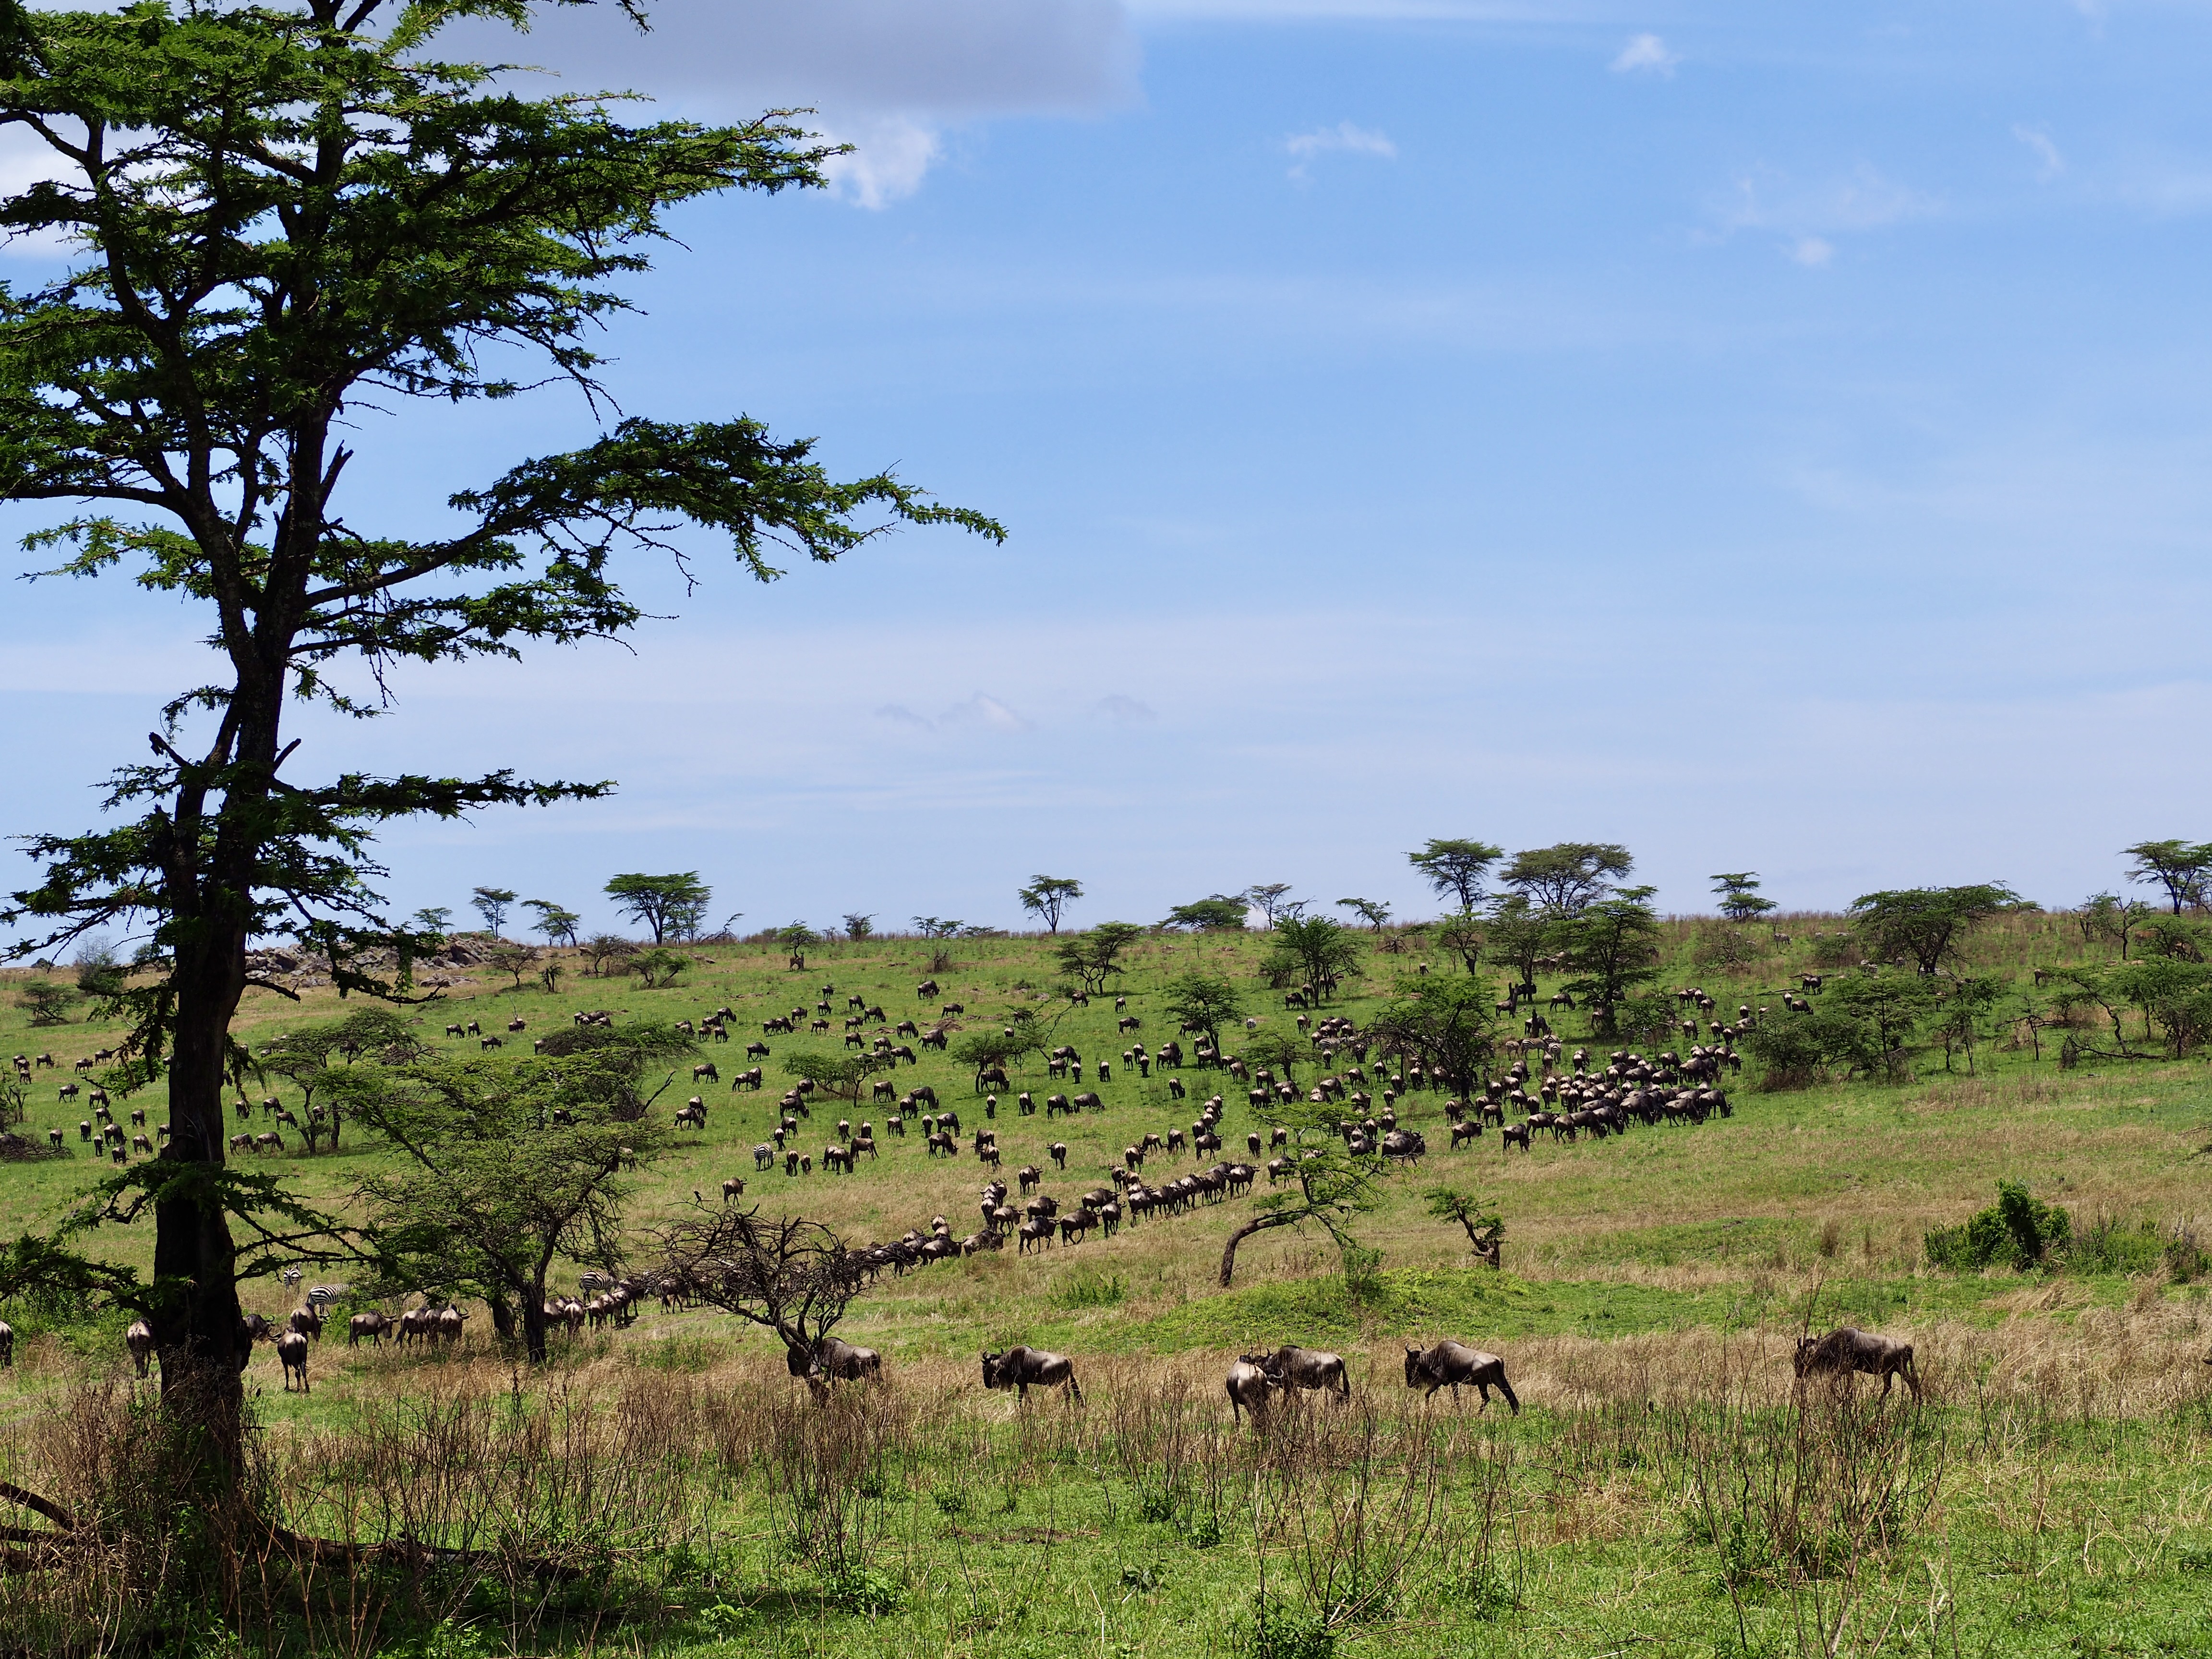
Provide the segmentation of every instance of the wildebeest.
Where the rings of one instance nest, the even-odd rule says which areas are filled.
[[[1425,1351],[1410,1346],[1406,1349],[1405,1377],[1407,1388],[1425,1386],[1424,1403],[1441,1388],[1449,1386],[1456,1401],[1462,1385],[1479,1388],[1483,1408],[1486,1409],[1492,1388],[1496,1386],[1516,1416],[1520,1410],[1517,1399],[1506,1377],[1504,1361],[1498,1356],[1448,1339]]]
[[[279,1335],[275,1345],[283,1370],[285,1390],[291,1391],[293,1375],[297,1374],[300,1392],[308,1392],[307,1370],[309,1345],[307,1337],[295,1329]]]
[[[1083,1397],[1070,1359],[1060,1355],[1018,1345],[1000,1353],[981,1352],[982,1380],[987,1389],[1014,1389],[1019,1400],[1025,1400],[1029,1387],[1065,1387],[1068,1397],[1079,1401]]]
[[[1801,1382],[1810,1376],[1863,1373],[1883,1378],[1882,1397],[1887,1396],[1898,1375],[1905,1378],[1917,1402],[1921,1394],[1912,1344],[1851,1328],[1840,1328],[1820,1338],[1802,1337],[1793,1360],[1796,1376]]]
[[[289,1329],[303,1336],[319,1340],[324,1326],[324,1319],[319,1306],[307,1305],[295,1310],[288,1318],[286,1326]]]
[[[15,1334],[11,1327],[3,1321],[0,1321],[0,1368],[12,1367]]]
[[[834,1336],[824,1336],[815,1340],[811,1352],[796,1346],[787,1346],[787,1367],[792,1376],[806,1380],[820,1397],[826,1395],[826,1383],[834,1381],[882,1381],[882,1358],[876,1351],[852,1344]]]
[[[1280,1375],[1283,1387],[1332,1392],[1348,1401],[1351,1393],[1346,1364],[1340,1355],[1323,1351],[1309,1350],[1292,1345],[1284,1345],[1264,1362],[1267,1370]]]
[[[348,1346],[353,1346],[364,1339],[369,1340],[373,1345],[380,1347],[381,1339],[392,1329],[392,1321],[384,1313],[373,1310],[353,1315],[349,1322]]]
[[[143,1319],[132,1322],[125,1332],[125,1346],[136,1365],[137,1377],[147,1377],[155,1352],[155,1340],[149,1325]]]
[[[1232,1420],[1240,1421],[1243,1409],[1252,1409],[1257,1421],[1273,1393],[1285,1386],[1279,1375],[1267,1370],[1263,1357],[1252,1355],[1241,1356],[1228,1373],[1224,1386],[1232,1405]]]

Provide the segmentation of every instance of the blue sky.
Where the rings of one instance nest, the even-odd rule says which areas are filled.
[[[677,418],[756,414],[851,472],[884,465],[1008,524],[1006,547],[913,532],[763,589],[724,573],[686,601],[659,570],[636,573],[661,621],[634,643],[402,678],[392,712],[365,727],[309,720],[298,768],[520,769],[621,781],[616,800],[391,836],[392,894],[410,908],[499,883],[612,920],[593,896],[616,870],[699,869],[745,927],[857,910],[1018,924],[1013,887],[1039,870],[1086,881],[1075,920],[1155,919],[1171,903],[1262,880],[1431,911],[1403,855],[1430,836],[1625,842],[1668,908],[1706,908],[1706,872],[1755,868],[1785,906],[1836,907],[1872,887],[2003,878],[2052,905],[2117,883],[2129,841],[2212,834],[2212,586],[2205,557],[2211,496],[2212,4],[1638,5],[1189,0],[822,0],[806,5],[663,0],[643,40],[591,13],[554,17],[514,55],[707,117],[796,102],[860,148],[829,193],[695,207],[609,344],[624,407]],[[135,594],[43,584],[9,591],[0,625],[5,834],[89,823],[106,768],[137,755],[154,707],[192,672],[191,618]],[[368,417],[348,516],[399,532],[436,525],[447,493],[591,433],[588,411],[557,391],[500,409]],[[30,281],[52,256],[15,249],[0,279]]]

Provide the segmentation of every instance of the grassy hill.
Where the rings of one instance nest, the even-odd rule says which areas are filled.
[[[615,1609],[475,1591],[380,1604],[393,1642],[477,1641],[477,1651],[620,1650],[1223,1653],[1255,1650],[1255,1574],[1280,1572],[1286,1631],[1328,1604],[1304,1571],[1342,1520],[1358,1423],[1389,1443],[1393,1480],[1429,1468],[1452,1527],[1426,1522],[1394,1598],[1274,1654],[1808,1650],[1812,1599],[1848,1590],[1869,1628],[1831,1651],[1920,1648],[2057,1653],[2152,1632],[2165,1652],[2208,1651],[2185,1607],[2212,1554],[2200,1474],[2212,1421],[2203,1285],[2176,1280],[2165,1247],[2204,1217],[2212,1159],[2212,1080],[2202,1059],[2062,1066],[2033,970],[2102,958],[2070,917],[2012,915],[1976,939],[1972,965],[2011,986],[1972,1057],[1918,1054],[1909,1079],[1762,1091],[1754,1065],[1729,1083],[1733,1116],[1507,1154],[1495,1134],[1449,1152],[1441,1094],[1413,1092],[1397,1108],[1432,1147],[1418,1170],[1392,1174],[1358,1233],[1377,1258],[1349,1279],[1326,1238],[1269,1232],[1244,1247],[1233,1290],[1214,1283],[1223,1242],[1252,1201],[1240,1198],[1028,1257],[1008,1251],[885,1278],[855,1305],[845,1333],[887,1353],[891,1389],[814,1414],[759,1338],[712,1311],[648,1310],[633,1329],[563,1342],[547,1376],[524,1377],[475,1330],[458,1355],[319,1349],[312,1396],[282,1392],[272,1358],[256,1358],[256,1408],[302,1505],[359,1523],[371,1446],[414,1444],[441,1413],[497,1437],[521,1431],[494,1409],[509,1394],[611,1469],[649,1419],[672,1486],[597,1536],[643,1529],[602,1587]],[[1147,937],[1115,987],[1143,1026],[1123,1036],[1110,995],[1080,1008],[1054,995],[1050,940],[1009,937],[935,945],[907,939],[816,947],[802,973],[770,945],[702,945],[672,988],[588,976],[572,956],[559,993],[507,988],[478,970],[406,1016],[437,1046],[448,1020],[538,1036],[586,1009],[672,1021],[732,1007],[732,1043],[702,1048],[728,1078],[764,1018],[830,1000],[830,1033],[770,1037],[769,1087],[757,1095],[703,1085],[708,1126],[635,1175],[627,1212],[641,1227],[745,1176],[748,1200],[821,1218],[859,1243],[893,1237],[940,1213],[969,1231],[985,1170],[877,1127],[881,1155],[852,1175],[756,1173],[749,1149],[770,1131],[787,1049],[836,1048],[847,994],[926,1024],[955,1001],[972,1030],[1032,1006],[1059,1042],[1112,1066],[1103,1112],[1051,1121],[1016,1115],[1012,1094],[1058,1088],[1034,1062],[1014,1076],[994,1121],[1007,1170],[1068,1145],[1044,1189],[1071,1200],[1146,1131],[1185,1124],[1225,1078],[1186,1067],[1187,1103],[1122,1065],[1123,1048],[1176,1035],[1159,1003],[1165,981],[1200,964],[1247,985],[1260,1031],[1292,1030],[1295,1016],[1258,976],[1258,936]],[[1759,1517],[1759,1560],[1729,1564],[1751,1520],[1704,1511],[1715,1468],[1774,1470],[1793,1335],[1810,1316],[1911,1334],[1923,1348],[1941,1499],[1890,1542],[1855,1534],[1847,1585]],[[58,1480],[54,1423],[127,1411],[114,1330],[11,1309],[21,1363],[0,1382],[0,1467]],[[0,1052],[52,1050],[20,1133],[64,1127],[69,1158],[0,1164],[0,1231],[47,1229],[97,1174],[56,1081],[116,1033],[82,1023],[32,1030],[14,1006],[0,1011]],[[1670,921],[1662,983],[1771,1011],[1802,973],[1836,966],[1836,919],[1796,917],[1719,942],[1718,923]],[[1340,1420],[1304,1412],[1275,1440],[1238,1439],[1218,1389],[1224,1356],[1293,1340],[1340,1349],[1351,1358],[1358,1403]],[[2001,1179],[2065,1206],[2092,1244],[2052,1272],[1959,1273],[1930,1267],[1923,1236],[1988,1206]],[[1397,1376],[1401,1345],[1450,1336],[1505,1353],[1528,1414],[1421,1412]],[[793,1472],[832,1432],[879,1448],[878,1463],[841,1464],[879,1530],[849,1557],[803,1543],[806,1504],[839,1504]],[[1091,1404],[1079,1413],[981,1394],[975,1352],[1017,1340],[1076,1355]],[[1504,1272],[1474,1267],[1461,1231],[1425,1215],[1419,1194],[1441,1181],[1485,1194],[1508,1219]],[[340,1151],[269,1158],[304,1193],[343,1211],[362,1176],[394,1156],[349,1131]],[[1366,1021],[1402,975],[1450,970],[1413,940],[1375,951],[1322,1012]],[[325,989],[251,994],[240,1025],[248,1044],[345,1011]],[[964,1069],[927,1049],[895,1080],[928,1083],[972,1127],[983,1109]],[[1897,1417],[1847,1407],[1833,1445],[1906,1459]],[[1223,1132],[1234,1157],[1257,1121],[1232,1086]],[[110,1229],[99,1248],[143,1265],[150,1237]],[[247,1304],[279,1315],[291,1300],[273,1283],[248,1287]],[[818,1152],[838,1112],[818,1109],[799,1143]],[[380,1503],[421,1474],[419,1450],[401,1459]],[[2020,1480],[2047,1483],[2040,1516],[2021,1510]],[[653,1109],[664,1115],[694,1091],[682,1073]]]

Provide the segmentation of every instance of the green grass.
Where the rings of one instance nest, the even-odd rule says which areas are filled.
[[[599,1588],[622,1603],[617,1635],[593,1637],[587,1607],[540,1607],[537,1631],[481,1632],[483,1650],[854,1654],[1068,1652],[1172,1656],[1249,1652],[1256,1570],[1247,1500],[1213,1540],[1189,1491],[1123,1466],[1101,1425],[1176,1366],[1196,1411],[1226,1433],[1218,1357],[1294,1340],[1346,1351],[1364,1393],[1394,1391],[1401,1344],[1454,1336],[1504,1352],[1531,1404],[1522,1419],[1481,1418],[1468,1446],[1510,1457],[1516,1544],[1478,1565],[1440,1546],[1389,1613],[1342,1633],[1342,1655],[1798,1653],[1810,1589],[1780,1574],[1746,1581],[1742,1612],[1720,1586],[1720,1556],[1684,1522],[1682,1471],[1655,1441],[1625,1448],[1626,1367],[1659,1365],[1691,1395],[1735,1342],[1767,1378],[1807,1316],[1912,1334],[1945,1382],[1936,1419],[1960,1454],[1928,1523],[1867,1559],[1849,1651],[2033,1654],[2209,1653],[2202,1611],[2212,1596],[2212,1503],[2204,1409],[2178,1393],[2208,1340],[2202,1285],[2168,1285],[2161,1242],[2183,1223],[2211,1232],[2212,1081],[2202,1060],[2058,1071],[2049,1031],[2043,1060],[1992,1040],[1969,1079],[1924,1055],[1914,1081],[1763,1093],[1736,1079],[1732,1118],[1505,1157],[1493,1133],[1462,1152],[1443,1151],[1441,1097],[1415,1094],[1399,1107],[1437,1149],[1359,1224],[1379,1271],[1347,1283],[1325,1240],[1273,1232],[1246,1244],[1231,1291],[1214,1284],[1222,1244],[1249,1199],[1024,1259],[1012,1251],[886,1279],[854,1307],[846,1333],[890,1356],[894,1390],[942,1439],[895,1459],[880,1502],[880,1567],[897,1606],[794,1556],[761,1463],[701,1462],[683,1550],[624,1562]],[[434,1043],[447,1018],[550,1030],[583,1007],[674,1020],[732,1006],[733,1043],[703,1051],[729,1074],[763,1017],[850,991],[926,1024],[941,1001],[965,1001],[971,1027],[1051,981],[1043,941],[962,941],[939,1000],[917,1000],[928,947],[904,940],[831,947],[796,974],[763,946],[711,946],[674,988],[571,976],[558,995],[471,985],[415,1014]],[[710,1127],[635,1177],[629,1213],[642,1225],[744,1174],[750,1199],[817,1216],[862,1242],[946,1218],[969,1231],[983,1170],[881,1134],[882,1157],[851,1176],[755,1175],[748,1150],[772,1125],[779,1083],[756,1097],[706,1087]],[[1187,1123],[1222,1077],[1185,1069],[1188,1103],[1125,1071],[1110,999],[1083,1010],[1041,1002],[1058,1041],[1113,1063],[1104,1114],[1047,1124],[1002,1102],[997,1124],[1007,1173],[1064,1139],[1071,1156],[1045,1185],[1065,1200],[1093,1184],[1144,1130]],[[393,1401],[433,1400],[500,1363],[476,1335],[460,1359],[319,1348],[313,1396],[283,1395],[268,1355],[255,1360],[257,1407],[279,1444],[361,1432]],[[634,1329],[566,1347],[555,1370],[588,1389],[789,1389],[774,1369],[725,1383],[763,1346],[720,1315],[650,1310]],[[2107,1241],[2093,1259],[2045,1274],[1930,1272],[1920,1237],[1989,1205],[1999,1178],[2021,1180]],[[0,1379],[0,1463],[18,1462],[84,1376],[115,1364],[119,1320],[49,1326],[34,1310],[9,1310],[27,1362]],[[49,1229],[96,1176],[50,1073],[39,1073],[25,1133],[65,1127],[70,1158],[0,1165],[0,1233]],[[975,1349],[1020,1340],[1061,1349],[1087,1366],[1090,1430],[1054,1429],[1051,1402],[1020,1416],[974,1384]],[[1253,976],[1255,939],[1148,939],[1123,987],[1149,1048],[1173,1035],[1158,1008],[1164,980],[1200,963],[1243,978],[1264,1030],[1293,1019]],[[1694,929],[1675,926],[1665,984],[1702,983],[1725,1007],[1768,999],[1810,962],[1809,924],[1741,977],[1690,965]],[[1424,1213],[1419,1192],[1441,1181],[1482,1193],[1507,1217],[1506,1272],[1470,1267],[1463,1234]],[[2013,973],[2080,956],[2079,934],[2062,918],[2013,918],[1981,942],[1984,969]],[[307,1194],[337,1208],[391,1153],[349,1137],[339,1152],[268,1160]],[[66,1068],[117,1034],[84,1023],[34,1032],[0,995],[0,1052],[52,1050]],[[295,1003],[256,992],[240,1019],[247,1042],[344,1011],[326,992]],[[972,1125],[982,1110],[964,1073],[928,1052],[897,1084],[928,1083]],[[1330,1010],[1363,1020],[1413,957],[1381,955]],[[144,1267],[151,1248],[144,1230],[103,1230],[99,1249]],[[1233,1089],[1223,1130],[1233,1158],[1255,1121]],[[273,1282],[247,1287],[247,1305],[279,1315],[290,1299]],[[1465,1449],[1449,1477],[1465,1502],[1480,1470]],[[1288,1534],[1270,1541],[1269,1572],[1294,1572]],[[801,1144],[827,1141],[837,1112],[817,1109]],[[464,1623],[514,1610],[480,1598],[457,1610]],[[1030,1066],[1013,1091],[1062,1088]],[[693,1092],[679,1077],[657,1112]]]

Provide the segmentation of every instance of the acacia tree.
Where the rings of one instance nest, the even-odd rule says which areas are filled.
[[[1178,1021],[1180,1028],[1202,1035],[1217,1059],[1221,1054],[1220,1030],[1245,1017],[1243,994],[1232,981],[1221,975],[1191,971],[1169,981],[1162,997],[1165,1012]]]
[[[1595,901],[1556,924],[1573,976],[1563,988],[1588,995],[1592,1006],[1592,1031],[1595,1036],[1611,1036],[1616,1029],[1616,1008],[1636,987],[1655,977],[1658,970],[1661,925],[1648,901],[1656,890],[1647,886],[1618,890],[1612,896]]]
[[[1489,870],[1503,854],[1503,848],[1474,840],[1431,838],[1422,851],[1407,854],[1409,861],[1438,896],[1455,897],[1459,911],[1472,911],[1485,897],[1483,884]]]
[[[619,1265],[623,1211],[629,1190],[622,1173],[661,1149],[666,1135],[659,1125],[621,1115],[645,1066],[689,1051],[690,1041],[665,1026],[632,1026],[612,1041],[568,1044],[547,1056],[460,1058],[428,1053],[398,1066],[361,1066],[333,1083],[334,1097],[405,1158],[402,1168],[371,1172],[361,1187],[372,1212],[371,1232],[386,1284],[410,1289],[471,1291],[485,1299],[502,1338],[519,1338],[533,1364],[547,1358],[546,1287],[552,1263],[563,1259],[611,1271]]]
[[[91,578],[128,562],[139,584],[202,607],[219,672],[165,702],[147,760],[116,773],[108,804],[129,821],[94,833],[34,837],[44,877],[5,915],[40,927],[21,954],[115,923],[146,925],[153,970],[131,988],[131,1082],[167,1079],[173,1136],[161,1157],[115,1173],[111,1215],[155,1212],[154,1287],[145,1293],[168,1407],[202,1433],[204,1473],[234,1492],[241,1401],[234,1220],[290,1205],[270,1182],[226,1169],[222,1097],[250,938],[289,931],[325,958],[341,991],[397,993],[429,939],[386,918],[368,845],[388,820],[603,795],[605,784],[346,774],[306,784],[283,775],[303,741],[284,732],[294,702],[370,714],[339,671],[375,680],[397,661],[435,663],[623,634],[642,614],[617,579],[618,556],[655,550],[696,574],[672,533],[686,522],[728,538],[740,569],[770,580],[776,544],[829,562],[901,520],[1003,533],[980,515],[937,506],[886,473],[844,483],[750,418],[678,425],[631,416],[576,449],[528,459],[450,498],[451,532],[411,539],[376,524],[380,491],[348,506],[346,485],[366,408],[504,398],[526,389],[511,371],[527,358],[597,401],[589,332],[627,307],[617,283],[645,267],[671,207],[725,190],[819,186],[830,150],[781,112],[737,126],[621,123],[599,97],[516,95],[483,66],[438,60],[437,32],[460,16],[527,22],[532,0],[319,0],[29,13],[0,0],[0,126],[41,146],[46,179],[0,200],[0,223],[71,249],[67,270],[34,289],[0,291],[0,501],[92,503],[31,539],[64,552],[57,574]],[[367,949],[398,947],[390,979],[367,966]]]
[[[659,1231],[662,1271],[694,1297],[777,1334],[785,1343],[787,1367],[795,1377],[809,1375],[811,1359],[864,1286],[861,1273],[842,1238],[827,1225],[802,1218],[763,1216],[758,1206],[747,1210],[701,1206],[698,1212]]]
[[[1127,971],[1119,959],[1122,951],[1144,936],[1144,929],[1133,924],[1115,921],[1101,924],[1060,945],[1054,956],[1060,969],[1076,978],[1084,992],[1092,994],[1103,994],[1107,979]]]
[[[1358,974],[1363,956],[1355,936],[1340,923],[1325,917],[1282,919],[1275,925],[1273,943],[1261,966],[1277,984],[1302,975],[1318,999],[1325,1000],[1340,979]]]
[[[1243,931],[1249,908],[1243,898],[1217,894],[1198,901],[1173,907],[1160,926],[1164,928],[1187,928],[1200,932]]]
[[[1755,872],[1713,874],[1714,891],[1719,899],[1719,908],[1729,921],[1741,923],[1778,908],[1777,902],[1758,893],[1760,883]]]
[[[2124,855],[2135,860],[2128,872],[2130,880],[2139,884],[2154,884],[2164,887],[2175,915],[2188,907],[2204,905],[2209,886],[2212,886],[2212,842],[2191,843],[2183,839],[2142,842],[2122,850]]]
[[[488,886],[473,888],[471,902],[483,920],[487,930],[495,940],[499,939],[507,908],[514,903],[518,896],[514,890]]]
[[[1264,1231],[1319,1226],[1343,1252],[1358,1248],[1352,1228],[1358,1217],[1374,1209],[1381,1200],[1378,1187],[1386,1165],[1379,1152],[1356,1155],[1333,1127],[1337,1109],[1296,1101],[1260,1111],[1263,1122],[1291,1131],[1291,1185],[1255,1200],[1250,1218],[1236,1228],[1224,1243],[1217,1280],[1223,1289],[1231,1285],[1237,1249],[1245,1240]]]
[[[1338,907],[1351,909],[1379,934],[1383,931],[1391,913],[1391,907],[1386,902],[1355,897],[1337,900]]]
[[[1382,1053],[1405,1055],[1419,1060],[1431,1075],[1442,1078],[1457,1097],[1472,1097],[1484,1077],[1494,1052],[1495,1010],[1486,994],[1470,981],[1415,976],[1400,981],[1390,1001],[1369,1022],[1364,1034]]]
[[[2123,898],[2108,891],[2093,896],[2084,905],[2080,919],[2085,939],[2106,938],[2119,944],[2122,961],[2128,962],[2132,935],[2149,921],[2152,907],[2139,899]]]
[[[1633,867],[1632,855],[1619,844],[1562,843],[1518,853],[1499,878],[1503,884],[1522,894],[1548,916],[1563,917],[1576,915],[1599,898],[1615,878],[1627,875]]]
[[[532,910],[538,917],[532,927],[544,935],[550,946],[565,943],[572,948],[575,944],[578,927],[582,919],[579,914],[553,902],[540,900],[524,901],[524,908]]]
[[[1884,890],[1858,896],[1850,907],[1855,926],[1869,942],[1877,960],[1894,961],[1911,957],[1922,975],[1934,975],[1959,955],[1967,937],[1984,921],[2022,904],[2019,896],[2003,884],[1981,884],[1943,888]]]
[[[1084,890],[1079,879],[1035,875],[1030,884],[1018,890],[1018,897],[1023,908],[1045,921],[1049,933],[1056,935],[1062,912],[1067,904],[1082,897]]]
[[[1517,976],[1514,984],[1533,990],[1539,960],[1545,955],[1553,939],[1553,922],[1539,911],[1527,895],[1516,892],[1498,896],[1492,902],[1483,942],[1494,957],[1513,967]]]
[[[617,908],[652,930],[655,945],[663,945],[670,934],[682,939],[702,919],[711,898],[711,887],[701,881],[696,872],[656,875],[633,872],[617,875],[602,890],[615,901]]]

